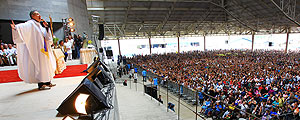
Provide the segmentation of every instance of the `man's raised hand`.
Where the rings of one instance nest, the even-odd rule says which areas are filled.
[[[12,21],[12,24],[10,24],[12,29],[16,30],[15,25],[13,21],[14,20],[10,20]]]

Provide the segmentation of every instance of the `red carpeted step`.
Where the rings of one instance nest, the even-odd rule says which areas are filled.
[[[84,65],[73,65],[67,66],[67,67],[63,72],[63,73],[55,75],[54,79],[55,78],[71,77],[78,76],[83,76],[87,75],[87,73],[83,73],[81,72],[87,68],[87,64],[82,64]],[[19,78],[17,70],[9,70],[7,71],[0,71],[0,83],[16,82],[21,81],[23,81]]]

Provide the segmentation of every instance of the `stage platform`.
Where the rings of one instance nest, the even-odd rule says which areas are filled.
[[[53,80],[53,84],[54,83],[58,85],[48,90],[37,90],[37,84],[27,84],[23,82],[19,82],[5,83],[0,84],[0,120],[62,120],[62,117],[56,117],[57,113],[56,109],[61,103],[79,84],[85,76],[77,76],[79,77],[58,78]],[[167,112],[164,105],[158,105],[157,101],[151,99],[149,96],[145,95],[141,91],[137,92],[134,88],[130,89],[129,86],[125,87],[120,84],[116,84],[117,92],[116,90],[119,110],[120,120],[174,120],[177,118],[176,113],[172,112]],[[140,90],[143,88],[139,88]]]
[[[67,66],[70,65],[80,65],[80,60],[79,59],[76,59],[72,60],[67,60],[66,64]],[[12,70],[16,70],[17,68],[16,64],[15,66],[0,66],[0,71]]]

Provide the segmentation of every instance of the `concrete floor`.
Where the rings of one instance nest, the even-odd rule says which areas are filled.
[[[194,105],[187,104],[185,101],[181,100],[180,108],[178,102],[178,97],[174,95],[171,93],[168,94],[168,102],[167,101],[167,93],[166,89],[162,88],[160,88],[158,92],[158,96],[160,94],[162,97],[163,102],[164,100],[164,104],[159,104],[159,102],[153,99],[151,100],[156,102],[155,106],[160,107],[161,107],[165,110],[163,111],[167,111],[167,103],[169,102],[175,104],[175,108],[176,118],[172,117],[172,120],[178,120],[178,113],[180,118],[180,119],[185,120],[204,120],[198,116],[197,115],[197,119],[196,119],[196,115],[190,110],[196,111],[196,106]],[[138,83],[136,84],[129,80],[128,75],[124,75],[126,76],[123,76],[117,80],[117,83],[120,83],[125,80],[128,80],[128,84],[127,88],[128,88],[139,93],[144,93],[144,89],[142,81],[142,76],[139,75],[138,78]],[[200,111],[201,107],[199,106],[198,105],[197,111]],[[151,83],[147,81],[143,84],[151,84]],[[212,119],[210,118],[204,118],[210,120]],[[119,97],[118,99],[120,100]],[[121,111],[121,106],[120,109]],[[179,114],[178,112],[179,110]],[[172,113],[174,113],[173,111]],[[170,110],[169,111],[170,113]]]
[[[119,108],[120,119],[123,120],[174,120],[178,119],[176,113],[172,112],[167,112],[165,107],[162,105],[158,105],[158,101],[151,99],[151,97],[147,95],[140,91],[136,91],[135,89],[130,89],[129,86],[125,86],[118,84],[117,87],[117,92]]]

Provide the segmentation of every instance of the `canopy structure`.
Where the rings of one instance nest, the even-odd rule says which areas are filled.
[[[88,11],[91,16],[90,20],[95,25],[94,30],[96,34],[98,30],[96,24],[104,24],[105,32],[105,38],[107,39],[111,38],[130,37],[168,36],[196,35],[217,34],[228,34],[251,35],[252,33],[259,34],[284,33],[290,30],[292,33],[299,32],[300,20],[300,2],[296,0],[87,0]]]

